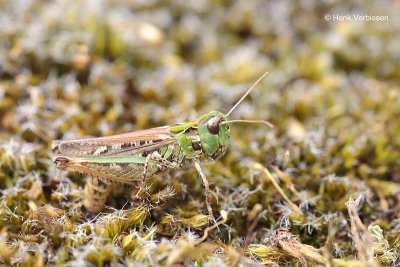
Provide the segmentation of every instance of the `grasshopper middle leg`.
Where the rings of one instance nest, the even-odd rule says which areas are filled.
[[[177,167],[178,166],[175,162],[170,162],[162,157],[158,152],[153,152],[153,153],[147,156],[146,159],[143,172],[143,176],[140,183],[138,187],[140,189],[139,190],[136,194],[135,198],[138,198],[141,193],[141,192],[145,191],[145,183],[147,178],[152,175],[153,171],[152,168],[155,168],[150,164],[153,162],[157,165],[157,169],[161,168],[162,169],[172,169]],[[156,171],[158,170],[153,170]]]

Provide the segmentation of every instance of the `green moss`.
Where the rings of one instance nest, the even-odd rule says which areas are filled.
[[[95,7],[88,2],[69,1],[52,3],[37,1],[26,2],[23,8],[12,0],[0,3],[0,212],[0,264],[28,266],[96,265],[100,266],[129,265],[249,265],[259,262],[269,265],[290,266],[299,262],[310,265],[361,266],[365,264],[398,265],[400,250],[398,203],[400,187],[400,101],[398,55],[399,28],[395,23],[396,9],[372,2],[361,5],[341,1],[329,4],[312,1],[303,6],[299,3],[281,3],[258,1],[157,1],[124,3],[105,1]],[[272,121],[273,130],[258,125],[232,124],[230,148],[224,157],[215,162],[202,164],[211,187],[211,205],[217,218],[222,210],[228,211],[228,222],[209,231],[203,244],[195,244],[213,222],[207,221],[201,180],[193,169],[172,171],[147,180],[147,189],[138,193],[136,187],[116,186],[102,213],[96,216],[88,214],[82,207],[84,175],[58,171],[52,163],[51,140],[103,136],[193,120],[212,110],[228,111],[250,85],[265,71],[271,72],[228,119],[258,119]],[[323,15],[339,9],[346,13],[358,10],[374,15],[389,15],[389,21],[373,22],[326,22]],[[356,216],[348,211],[348,198],[362,195]],[[370,240],[370,246],[360,250],[359,240]],[[263,167],[272,175],[266,179]],[[358,216],[362,223],[352,220]]]

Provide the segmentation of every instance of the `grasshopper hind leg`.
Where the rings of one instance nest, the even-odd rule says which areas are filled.
[[[97,177],[93,176],[89,176],[85,186],[84,193],[84,198],[83,205],[89,212],[94,213],[99,213],[103,208],[109,194],[112,186],[110,182],[104,179]]]

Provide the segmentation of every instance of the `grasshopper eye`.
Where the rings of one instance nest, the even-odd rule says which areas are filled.
[[[215,120],[211,119],[207,124],[207,128],[208,132],[214,135],[217,135],[219,132],[219,124],[220,124],[218,120]]]

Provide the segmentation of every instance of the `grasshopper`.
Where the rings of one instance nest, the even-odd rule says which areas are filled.
[[[196,120],[178,124],[104,137],[65,141],[58,140],[53,142],[52,148],[56,155],[53,161],[58,168],[70,171],[75,171],[89,175],[85,187],[83,205],[90,213],[99,213],[103,208],[113,183],[137,185],[140,191],[144,186],[146,179],[160,173],[177,168],[186,168],[194,165],[200,176],[204,187],[205,196],[208,215],[213,218],[209,197],[209,188],[208,181],[200,165],[200,159],[216,160],[224,155],[229,145],[230,133],[229,124],[239,122],[262,123],[272,127],[269,122],[258,120],[228,120],[229,116],[251,91],[269,72],[266,72],[253,84],[227,114],[217,111],[211,111],[201,116]]]

